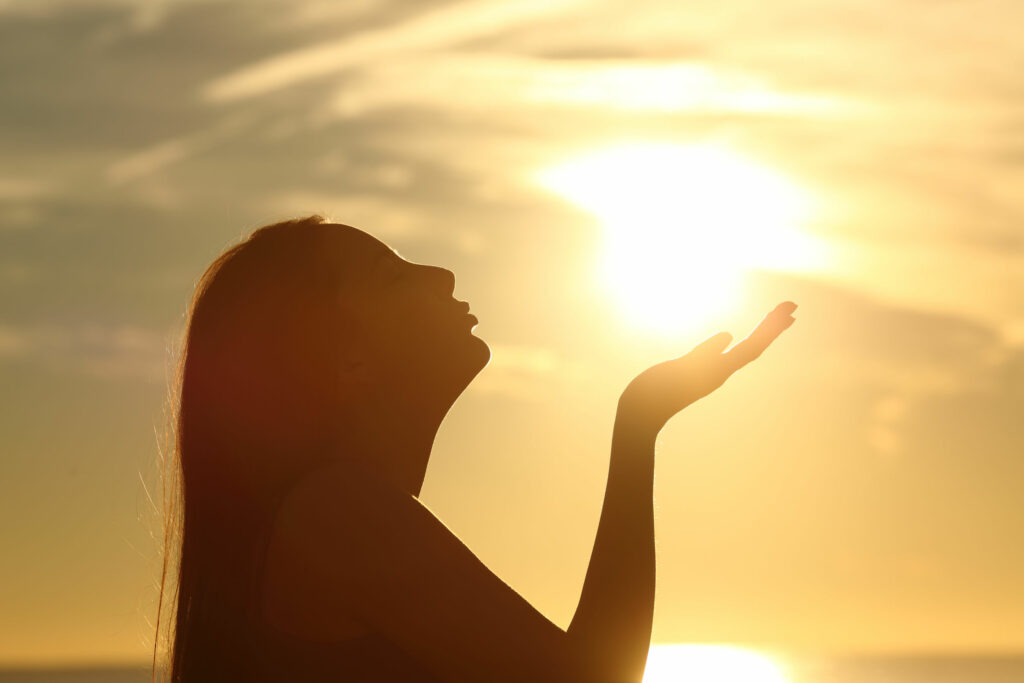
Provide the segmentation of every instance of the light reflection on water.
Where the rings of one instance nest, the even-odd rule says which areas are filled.
[[[959,656],[955,655],[830,657],[810,658],[763,652],[733,646],[721,645],[659,644],[651,647],[643,683],[1024,683],[1024,655],[992,656]]]
[[[682,681],[689,683],[796,683],[789,676],[783,664],[767,654],[730,646],[720,645],[671,644],[651,646],[643,683],[676,683]]]

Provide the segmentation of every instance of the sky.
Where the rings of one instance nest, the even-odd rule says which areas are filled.
[[[760,360],[669,424],[660,440],[656,483],[659,574],[654,641],[725,644],[808,652],[1004,652],[1024,649],[1024,221],[1023,5],[1010,0],[698,2],[284,0],[0,0],[0,663],[142,662],[150,651],[159,562],[159,452],[171,373],[192,286],[215,255],[261,224],[314,213],[363,228],[414,260],[456,271],[456,297],[470,301],[493,359],[454,407],[435,444],[422,498],[491,568],[558,624],[567,626],[579,594],[600,509],[615,400],[632,375],[724,328],[741,337],[779,300],[798,302],[797,323]]]

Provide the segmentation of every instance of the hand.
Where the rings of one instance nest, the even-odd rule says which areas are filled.
[[[731,374],[756,358],[786,329],[795,321],[792,315],[797,306],[791,302],[783,302],[767,315],[748,337],[725,352],[732,339],[730,333],[722,332],[707,339],[684,356],[653,366],[636,377],[627,387],[620,398],[618,419],[629,421],[633,425],[658,432],[671,417],[686,407],[720,387]]]

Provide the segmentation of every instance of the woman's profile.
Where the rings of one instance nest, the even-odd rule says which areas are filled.
[[[311,217],[263,227],[216,259],[199,281],[191,306],[180,366],[175,445],[177,532],[169,536],[179,560],[164,570],[171,619],[169,677],[172,683],[284,681],[640,681],[648,652],[654,603],[655,555],[652,500],[655,438],[670,417],[721,385],[735,371],[758,356],[793,320],[794,303],[779,304],[748,338],[727,351],[731,336],[716,334],[685,355],[647,369],[623,389],[614,425],[607,486],[596,538],[577,610],[567,630],[556,626],[495,575],[417,499],[436,432],[454,401],[490,359],[489,347],[471,333],[476,322],[466,303],[453,299],[454,275],[445,269],[408,262],[384,244],[360,230]]]

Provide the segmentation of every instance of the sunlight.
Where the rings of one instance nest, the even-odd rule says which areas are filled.
[[[643,326],[667,332],[679,332],[683,325],[703,320],[732,306],[744,273],[750,269],[805,270],[820,266],[826,256],[821,242],[798,229],[811,212],[811,196],[778,173],[719,145],[703,144],[634,143],[607,148],[537,173],[537,182],[599,218],[605,229],[605,254],[602,272],[603,280],[628,316]]]
[[[791,683],[782,666],[766,655],[736,647],[717,645],[652,645],[642,683]]]

